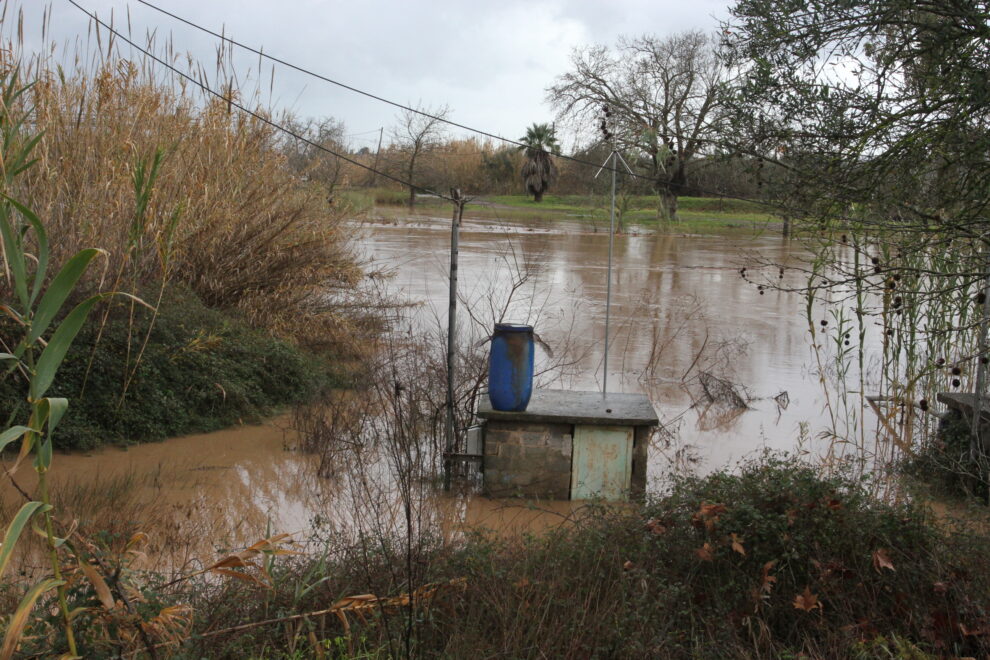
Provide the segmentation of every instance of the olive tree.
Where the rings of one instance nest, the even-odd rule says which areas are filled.
[[[572,54],[571,71],[559,77],[548,90],[548,98],[563,122],[569,120],[585,127],[595,125],[605,107],[609,116],[610,130],[620,151],[637,155],[630,164],[652,179],[658,196],[658,217],[667,220],[676,219],[678,196],[682,194],[687,180],[689,164],[719,135],[722,118],[719,89],[726,79],[725,69],[716,56],[712,40],[702,32],[693,31],[662,38],[653,36],[620,39],[615,48],[599,45],[578,49]]]

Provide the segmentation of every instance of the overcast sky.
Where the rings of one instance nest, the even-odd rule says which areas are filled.
[[[388,0],[150,0],[164,9],[290,62],[394,101],[434,107],[449,105],[453,120],[511,138],[519,138],[530,124],[554,119],[545,99],[545,88],[567,69],[573,48],[596,43],[613,44],[619,35],[668,34],[691,29],[713,32],[727,13],[727,0],[434,0],[430,2]],[[305,116],[332,116],[344,121],[352,147],[375,146],[379,127],[396,124],[396,109],[276,65],[272,105]],[[149,30],[172,40],[175,50],[189,53],[212,69],[218,40],[131,0],[77,0],[82,6],[126,29],[129,9],[132,34],[141,37]],[[24,11],[26,44],[33,49],[42,47],[40,21],[44,6],[51,4],[51,39],[61,44],[78,38],[86,39],[88,18],[66,0],[1,0],[9,5],[4,33],[10,35],[11,19],[20,8]],[[239,73],[258,75],[258,57],[240,51],[234,63]],[[263,75],[267,85],[271,65],[266,63]]]

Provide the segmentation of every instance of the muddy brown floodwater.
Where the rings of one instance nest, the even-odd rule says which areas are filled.
[[[804,423],[815,431],[822,421],[818,377],[813,375],[801,296],[770,290],[762,294],[739,276],[739,269],[761,257],[786,264],[804,254],[801,246],[773,233],[725,236],[683,236],[642,233],[616,236],[608,384],[611,390],[648,393],[668,431],[651,450],[649,486],[657,489],[668,471],[687,468],[704,471],[730,464],[763,447],[796,450]],[[56,497],[77,515],[150,526],[159,551],[173,544],[168,531],[195,527],[216,547],[228,547],[264,537],[266,531],[307,532],[347,507],[339,482],[317,477],[310,456],[291,450],[295,437],[287,416],[262,424],[121,449],[109,448],[86,454],[55,456],[52,477]],[[577,223],[559,222],[547,227],[467,218],[460,236],[460,292],[483,324],[494,320],[491,308],[501,309],[514,278],[529,268],[531,275],[508,303],[506,322],[531,323],[560,360],[572,362],[564,372],[543,375],[557,387],[592,390],[601,388],[608,236]],[[425,303],[415,311],[417,325],[431,327],[446,318],[449,218],[412,218],[355,224],[360,251],[394,272],[386,287],[406,300]],[[579,510],[580,504],[502,502],[467,496],[445,498],[437,494],[438,523],[448,534],[476,524],[511,532],[530,531],[560,523]],[[730,383],[749,402],[746,410],[705,407],[698,375],[703,371]],[[15,500],[10,485],[3,483],[4,513],[11,513]],[[99,493],[115,493],[110,512]],[[205,548],[187,548],[180,564]],[[30,469],[20,470],[28,488]],[[545,355],[537,359],[544,367],[551,362]]]

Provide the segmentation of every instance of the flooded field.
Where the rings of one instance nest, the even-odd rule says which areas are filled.
[[[616,236],[608,384],[610,391],[645,392],[653,401],[665,430],[650,449],[650,488],[660,487],[664,473],[677,469],[709,470],[730,464],[763,447],[795,449],[821,424],[818,377],[812,373],[801,297],[768,289],[764,294],[739,276],[739,269],[760,257],[783,263],[799,258],[802,249],[777,235],[679,236],[641,233]],[[294,450],[296,435],[289,415],[262,424],[122,449],[110,448],[83,455],[57,455],[52,476],[57,501],[69,504],[77,517],[156,527],[157,550],[170,545],[169,531],[194,527],[218,549],[262,538],[269,531],[309,533],[359,525],[364,514],[394,519],[401,512],[381,509],[389,486],[378,483],[373,493],[360,475],[317,476],[312,457]],[[474,318],[476,332],[506,309],[505,321],[531,323],[565,368],[540,376],[554,388],[600,390],[603,378],[605,295],[608,236],[580,224],[556,223],[549,227],[466,219],[461,235],[460,290],[466,304],[461,319]],[[449,218],[413,218],[354,224],[362,254],[393,273],[384,286],[399,299],[420,304],[412,309],[415,326],[429,330],[446,321]],[[444,495],[428,484],[421,492],[432,501],[429,523],[449,535],[476,524],[512,532],[535,530],[580,514],[580,504],[500,502],[468,495]],[[729,384],[746,400],[747,408],[708,407],[699,377],[702,372]],[[208,549],[201,546],[180,551],[179,565]],[[528,274],[510,301],[507,292],[522,272]],[[113,512],[99,492],[117,493]],[[15,494],[5,482],[4,494],[8,508]],[[28,469],[18,473],[30,489]]]

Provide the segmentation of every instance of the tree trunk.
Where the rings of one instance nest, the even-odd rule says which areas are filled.
[[[543,198],[543,191],[537,190],[539,191],[534,191],[534,202],[541,202]]]
[[[658,221],[661,223],[669,223],[677,220],[678,198],[677,194],[666,188],[659,190],[658,197]]]

